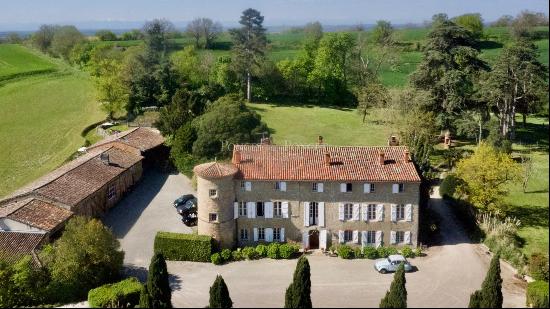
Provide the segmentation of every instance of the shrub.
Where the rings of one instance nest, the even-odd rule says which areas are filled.
[[[165,259],[161,253],[155,253],[151,260],[148,271],[146,286],[149,294],[149,301],[152,308],[172,308],[171,299],[171,289],[169,283],[169,276]]]
[[[291,258],[296,254],[298,253],[299,249],[300,248],[296,245],[288,244],[281,244],[279,248],[279,252],[280,258],[287,259]]]
[[[249,260],[253,260],[257,258],[258,256],[258,255],[254,247],[245,247],[242,251],[242,253],[243,257]]]
[[[423,252],[422,254],[422,250],[420,246],[417,246],[414,251],[414,255],[417,257],[418,257],[422,256]]]
[[[255,250],[258,256],[261,257],[266,257],[267,255],[267,246],[260,244],[256,246]]]
[[[405,246],[401,249],[401,253],[404,257],[408,258],[412,258],[414,257],[414,253],[411,247],[407,246]]]
[[[540,253],[535,253],[531,255],[529,262],[529,272],[534,279],[538,280],[547,281],[548,283],[549,277],[549,257]]]
[[[272,259],[278,259],[280,258],[280,254],[279,250],[280,248],[280,244],[278,243],[271,243],[268,247],[268,249],[267,256]]]
[[[344,259],[349,259],[353,258],[353,250],[350,246],[346,245],[340,245],[339,247],[338,245],[337,252],[338,256]]]
[[[529,283],[526,292],[526,303],[527,307],[538,308],[549,308],[549,286],[548,282],[538,281],[534,281],[536,282]]]
[[[329,251],[333,254],[337,252],[337,247],[336,245],[332,245],[329,247]]]
[[[210,259],[213,264],[218,265],[222,264],[223,263],[223,259],[220,253],[215,253],[211,255]]]
[[[363,258],[362,250],[361,247],[356,246],[356,247],[353,248],[354,256],[356,258]]]
[[[243,259],[244,258],[242,252],[240,248],[232,252],[232,259],[235,261],[239,261]]]
[[[376,259],[380,256],[378,256],[378,252],[376,248],[371,246],[365,246],[363,249],[363,255],[365,258],[372,259]]]
[[[212,237],[204,235],[187,234],[164,232],[158,232],[155,238],[154,247],[154,252],[163,254],[167,260],[189,261],[204,262],[209,262],[212,251]]]
[[[448,199],[446,198],[451,198],[453,197],[457,187],[459,180],[454,174],[448,174],[441,183],[440,185],[439,192],[441,196],[442,197]]]
[[[138,305],[143,287],[141,283],[135,278],[131,277],[117,283],[104,285],[89,291],[88,296],[88,302],[91,308],[132,308]]]
[[[221,252],[221,256],[224,261],[228,261],[231,260],[232,256],[232,253],[230,249],[223,249]]]
[[[379,258],[380,257],[386,258],[390,255],[397,254],[398,252],[398,250],[394,247],[384,247],[382,246],[377,249]]]

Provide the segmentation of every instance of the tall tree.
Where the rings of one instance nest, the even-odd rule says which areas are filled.
[[[56,56],[61,57],[65,59],[69,59],[70,52],[74,46],[81,42],[85,39],[84,35],[74,26],[70,25],[71,26],[62,26],[57,28],[54,33],[51,43],[51,52]]]
[[[438,127],[442,129],[452,128],[453,122],[462,112],[473,108],[479,104],[476,100],[476,78],[480,72],[488,68],[487,64],[479,59],[479,51],[476,46],[478,45],[471,32],[449,20],[444,14],[434,15],[433,28],[429,34],[422,61],[415,72],[411,76],[411,83],[413,87],[431,92],[432,103],[427,107],[427,111],[432,111],[437,115]]]
[[[31,40],[34,46],[35,46],[41,50],[41,51],[45,52],[50,48],[53,38],[55,32],[59,27],[60,26],[52,25],[46,25],[46,24],[40,26],[39,30],[34,33]]]
[[[224,280],[221,275],[217,275],[217,276],[213,284],[210,288],[209,308],[232,308],[233,303],[230,297],[228,289],[226,284]]]
[[[381,301],[379,307],[382,308],[407,308],[407,300],[406,281],[405,274],[404,265],[405,264],[401,263],[397,270],[395,274],[389,290]]]
[[[148,53],[159,54],[152,57],[164,57],[169,48],[170,43],[169,40],[170,35],[174,32],[174,25],[169,21],[165,19],[155,19],[151,21],[146,23],[145,24],[142,30],[144,34],[147,51]]]
[[[194,39],[195,43],[195,47],[200,47],[200,40],[202,36],[201,26],[201,22],[202,18],[196,18],[187,24],[186,29],[186,33]]]
[[[481,14],[477,13],[465,14],[453,18],[452,20],[458,25],[463,27],[471,32],[474,38],[479,39],[483,36],[483,20]]]
[[[158,253],[153,256],[150,264],[149,269],[147,281],[147,290],[150,295],[151,308],[172,308],[171,299],[171,290],[169,284],[169,277],[165,260],[163,254]]]
[[[476,291],[472,294],[470,299],[469,308],[502,308],[503,299],[502,290],[502,282],[500,264],[500,257],[498,253],[493,256],[485,279],[482,284],[481,290]]]
[[[520,40],[512,45],[504,48],[492,70],[488,75],[484,87],[486,97],[493,107],[499,120],[499,132],[504,139],[514,139],[516,122],[515,118],[516,114],[519,110],[526,114],[531,110],[535,110],[541,101],[545,99],[547,95],[547,67],[542,64],[538,59],[538,51],[536,46],[532,43],[524,40]]]
[[[312,308],[311,295],[311,289],[310,266],[308,261],[306,257],[302,256],[298,261],[293,278],[293,282],[289,286],[286,291],[285,298],[285,308]]]
[[[373,40],[378,44],[382,45],[387,44],[393,41],[393,35],[394,31],[393,27],[389,21],[382,20],[378,20],[376,25],[374,29],[372,30]]]
[[[253,70],[258,67],[264,56],[264,52],[267,44],[266,30],[263,26],[264,17],[256,10],[249,8],[243,12],[239,22],[242,26],[241,28],[229,30],[234,43],[233,47],[235,60],[234,62],[239,72],[246,79],[246,97],[249,102],[252,98],[252,86],[251,86]]]

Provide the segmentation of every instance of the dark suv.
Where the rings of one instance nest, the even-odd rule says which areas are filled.
[[[192,195],[185,195],[174,201],[174,205],[178,213],[182,218],[182,222],[187,226],[195,226],[197,222],[197,202],[196,198]]]

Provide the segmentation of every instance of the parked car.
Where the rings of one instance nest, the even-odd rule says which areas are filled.
[[[184,216],[182,216],[182,221],[185,225],[190,227],[192,226],[196,226],[197,222],[197,216],[196,212],[193,212],[189,213]]]
[[[375,264],[374,268],[379,272],[383,274],[390,272],[395,272],[401,263],[404,263],[404,267],[406,272],[409,272],[413,270],[413,268],[411,264],[406,260],[406,258],[401,255],[390,255],[389,257],[384,259],[378,260]]]
[[[185,194],[187,195],[183,195],[174,201],[173,206],[177,208],[179,206],[185,204],[189,199],[196,198],[191,194]]]
[[[191,212],[192,212],[196,213],[197,209],[197,202],[196,198],[193,197],[187,200],[183,203],[176,207],[177,212],[182,216],[183,216]]]

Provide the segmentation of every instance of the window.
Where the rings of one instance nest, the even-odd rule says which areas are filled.
[[[317,225],[318,223],[318,217],[319,213],[318,208],[318,203],[316,202],[310,202],[309,205],[309,225]]]
[[[352,192],[352,183],[346,183],[346,192]]]
[[[240,239],[243,240],[248,240],[248,230],[246,229],[241,229],[240,232]]]
[[[396,243],[403,243],[404,241],[404,233],[406,232],[401,231],[397,231],[396,234]]]
[[[240,187],[241,191],[245,191],[246,189],[246,183],[245,181],[241,181],[240,183]]]
[[[396,206],[396,220],[404,220],[405,218],[405,205],[401,204],[397,205]]]
[[[348,204],[344,204],[344,220],[351,220],[353,216],[353,204],[347,203]]]
[[[217,213],[209,213],[209,222],[217,222]]]
[[[366,231],[366,243],[369,244],[374,244],[376,241],[376,231]]]
[[[353,237],[353,231],[351,230],[345,230],[344,233],[344,241],[347,242],[352,241]]]
[[[273,241],[282,241],[281,236],[281,228],[273,228]]]
[[[281,189],[281,183],[277,181],[276,183],[275,181],[275,188],[273,188],[277,191],[280,191]]]
[[[113,184],[108,187],[107,197],[109,201],[110,200],[111,200],[115,198],[116,196],[116,188],[114,184]]]
[[[376,205],[374,204],[369,204],[367,207],[367,220],[375,220],[376,218]]]
[[[264,202],[257,202],[256,205],[256,216],[264,216]]]
[[[374,183],[370,183],[370,191],[368,192],[372,193],[375,192],[375,184]]]
[[[247,211],[246,202],[239,202],[238,205],[238,212],[239,216],[247,216]]]
[[[265,240],[265,228],[258,228],[258,240]]]
[[[404,192],[404,185],[403,183],[399,183],[398,186],[398,192],[400,193]]]
[[[209,197],[212,198],[216,198],[217,196],[217,190],[213,189],[210,189],[209,192]]]
[[[318,192],[318,183],[312,183],[312,192]]]
[[[273,215],[275,218],[279,218],[282,217],[282,202],[278,201],[273,203]]]

